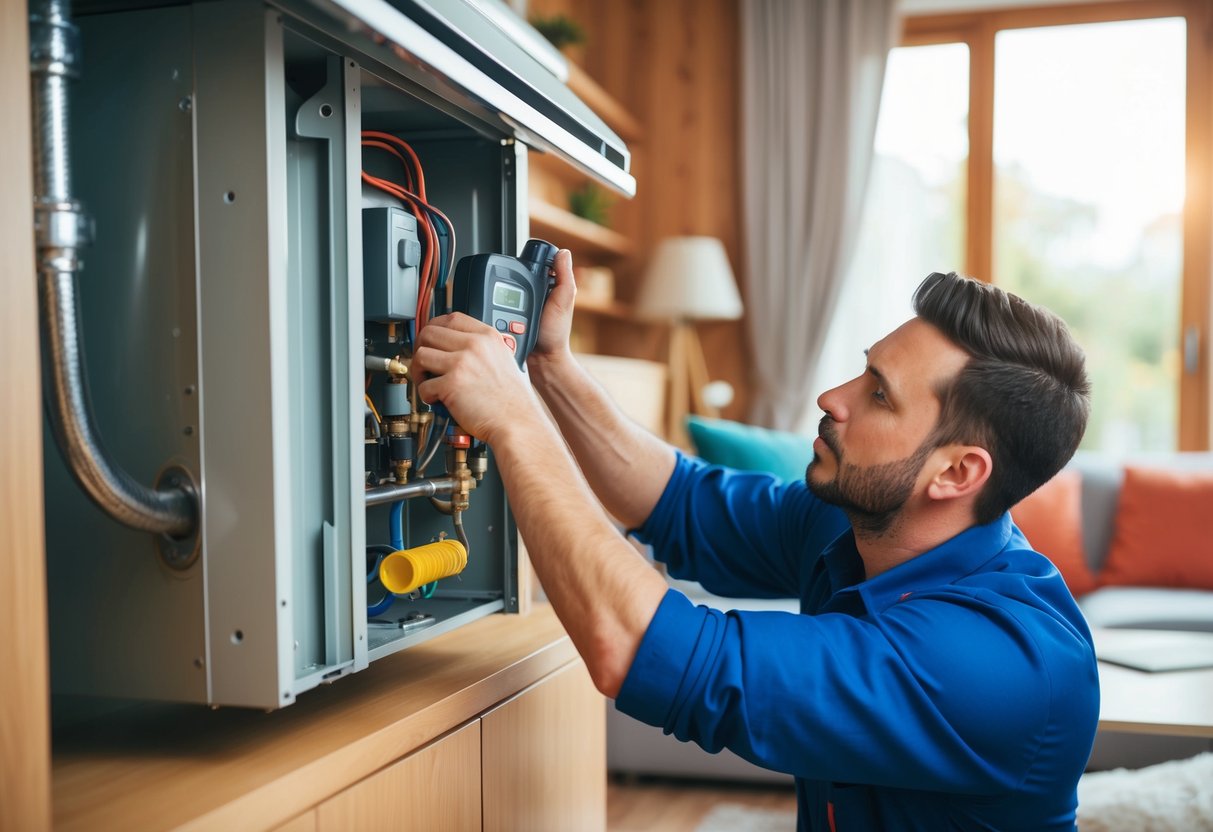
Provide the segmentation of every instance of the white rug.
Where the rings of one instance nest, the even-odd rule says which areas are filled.
[[[715,806],[703,819],[696,828],[696,832],[796,832],[796,811],[789,811],[752,807],[739,804],[723,803]]]
[[[1213,751],[1185,760],[1173,761],[1136,770],[1117,769],[1111,771],[1090,773],[1083,776],[1078,787],[1078,824],[1080,832],[1213,832]]]

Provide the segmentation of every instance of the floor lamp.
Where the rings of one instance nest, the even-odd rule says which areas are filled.
[[[695,322],[711,320],[734,320],[741,317],[743,307],[723,244],[718,238],[699,236],[667,238],[659,244],[648,266],[636,304],[637,315],[645,319],[670,321],[669,361],[670,383],[667,407],[667,437],[672,441],[684,443],[687,412],[718,417],[718,407],[728,402],[713,401],[704,391],[712,383],[695,326]]]

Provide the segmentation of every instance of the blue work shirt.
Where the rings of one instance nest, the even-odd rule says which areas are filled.
[[[617,709],[715,753],[724,747],[761,766],[795,775],[801,830],[1074,830],[1077,785],[1091,750],[1098,716],[1097,669],[1089,629],[1055,567],[1029,545],[1007,514],[987,525],[972,527],[943,544],[868,580],[845,515],[814,497],[803,482],[784,483],[768,474],[725,470],[682,455],[652,515],[635,534],[650,544],[675,577],[698,580],[713,593],[738,597],[800,597],[802,614],[713,610],[695,606],[679,592],[668,592],[649,626],[617,698]]]

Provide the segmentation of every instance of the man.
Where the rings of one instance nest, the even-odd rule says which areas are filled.
[[[783,483],[768,475],[730,471],[689,459],[624,418],[574,360],[567,345],[575,292],[569,253],[561,251],[536,350],[528,361],[531,378],[561,428],[563,442],[492,328],[461,315],[439,317],[421,331],[414,361],[423,400],[443,402],[462,427],[491,444],[537,574],[597,686],[620,710],[712,751],[726,747],[757,764],[796,775],[800,829],[1075,829],[1076,785],[1091,748],[1098,712],[1098,682],[1089,631],[1056,569],[1032,549],[1010,520],[1008,508],[1056,473],[1071,456],[1083,433],[1089,408],[1083,355],[1057,317],[988,285],[953,275],[929,275],[914,295],[917,316],[871,347],[861,376],[819,397],[824,415],[805,482]],[[710,611],[673,592],[617,532],[593,495],[612,515],[651,544],[674,576],[696,579],[719,595],[800,597],[802,614]]]

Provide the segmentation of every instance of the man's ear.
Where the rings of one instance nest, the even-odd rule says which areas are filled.
[[[975,496],[987,482],[992,472],[993,464],[989,452],[980,446],[964,445],[951,445],[940,449],[945,455],[927,486],[927,496],[934,500],[944,500]]]

